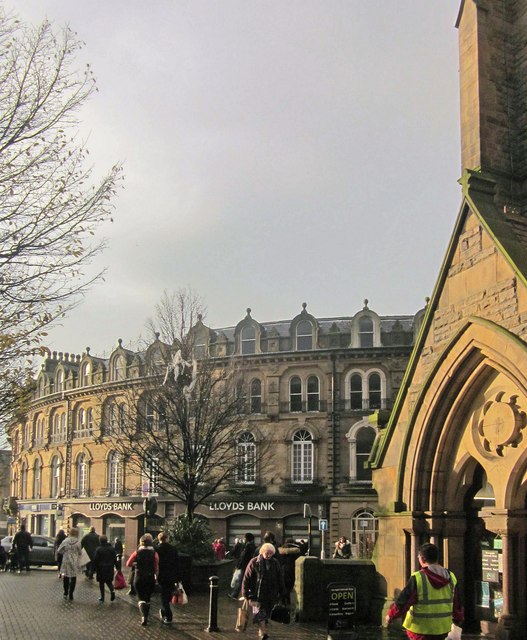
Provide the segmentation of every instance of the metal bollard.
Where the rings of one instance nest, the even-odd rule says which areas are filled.
[[[210,586],[209,618],[209,624],[205,631],[210,632],[216,632],[221,631],[217,625],[217,618],[219,579],[217,576],[209,576]]]

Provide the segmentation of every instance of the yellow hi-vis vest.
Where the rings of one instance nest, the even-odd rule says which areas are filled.
[[[415,633],[427,635],[438,635],[450,632],[452,621],[454,588],[457,582],[455,575],[450,571],[450,581],[441,588],[434,588],[423,571],[419,571],[412,574],[415,578],[417,586],[417,602],[411,606],[407,613],[403,624],[404,628]]]

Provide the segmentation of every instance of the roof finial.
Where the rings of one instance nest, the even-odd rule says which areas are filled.
[[[363,310],[368,310],[368,305],[369,301],[368,299],[364,299],[364,305]]]
[[[118,341],[118,347],[121,348],[122,346],[122,338],[119,338]]]
[[[247,317],[251,318],[249,317],[251,317],[251,313],[252,309],[251,308],[247,308],[246,310],[247,314]]]
[[[202,319],[203,317],[201,313],[198,313],[197,317],[198,321],[198,322],[202,322]]]
[[[307,304],[306,302],[303,302],[302,305],[303,312],[306,312]]]
[[[160,334],[159,332],[156,332],[154,333],[156,341],[159,340]]]
[[[426,297],[425,298],[425,306],[429,306],[428,305],[430,301],[430,297],[428,296]]]
[[[88,345],[86,348],[86,354],[89,355],[90,353],[91,348]]]

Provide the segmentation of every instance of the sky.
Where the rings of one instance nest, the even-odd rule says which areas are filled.
[[[22,19],[37,25],[46,17],[57,26],[70,25],[85,43],[78,65],[90,62],[99,90],[81,112],[81,135],[87,140],[95,176],[103,176],[116,161],[124,164],[125,183],[115,202],[114,221],[99,230],[108,245],[91,269],[106,269],[106,276],[47,337],[50,349],[81,354],[88,345],[94,355],[110,354],[120,337],[125,345],[134,346],[163,291],[191,287],[207,302],[206,324],[214,328],[236,325],[251,307],[253,318],[261,322],[294,318],[306,301],[308,311],[318,317],[351,316],[362,308],[364,298],[379,315],[415,314],[432,293],[461,202],[457,31],[454,26],[461,0],[82,0],[21,0],[3,5],[16,11]]]

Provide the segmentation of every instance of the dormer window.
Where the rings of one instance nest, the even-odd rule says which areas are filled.
[[[242,328],[241,333],[241,351],[242,355],[248,355],[256,353],[256,328],[252,325],[247,325]]]
[[[62,392],[64,389],[64,372],[61,370],[59,370],[56,375],[56,392]]]
[[[313,327],[310,321],[304,320],[298,323],[296,327],[296,351],[313,350]]]
[[[116,381],[124,380],[126,376],[126,360],[124,356],[120,355],[115,358],[113,365],[113,380]]]
[[[362,316],[359,321],[359,343],[361,348],[370,348],[374,346],[374,327],[373,320],[368,316]]]
[[[91,363],[89,362],[85,362],[82,367],[81,372],[81,386],[88,386],[90,382],[91,370]]]

